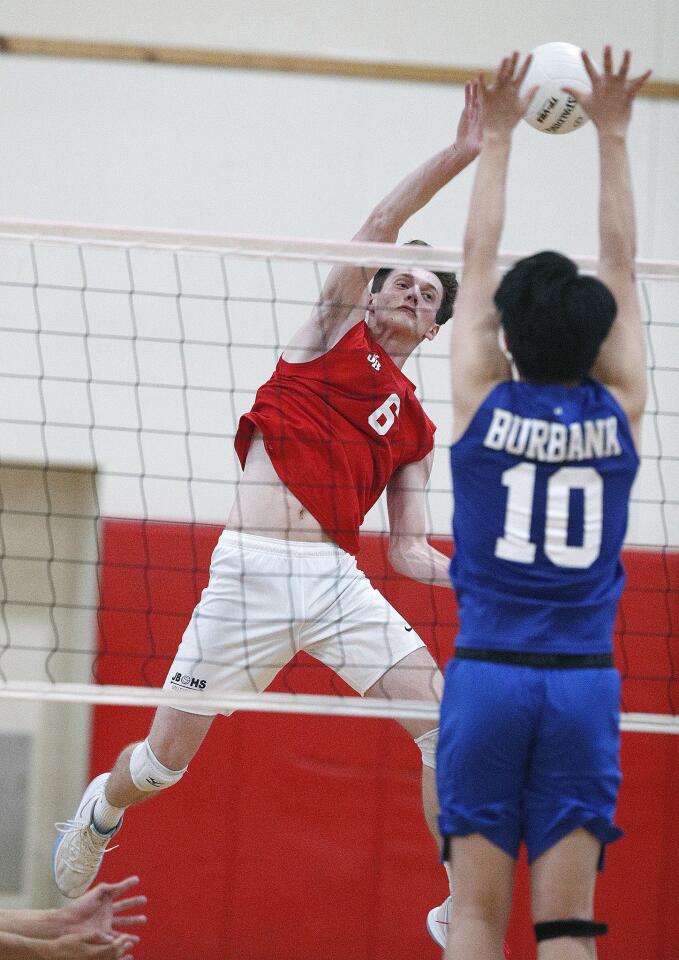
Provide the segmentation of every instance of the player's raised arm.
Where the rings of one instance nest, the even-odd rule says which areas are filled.
[[[400,229],[410,217],[423,207],[447,184],[475,159],[480,149],[480,124],[479,103],[476,89],[471,83],[465,86],[465,106],[459,119],[455,142],[422,164],[404,179],[378,203],[354,237],[354,241],[396,243]],[[309,321],[298,330],[286,348],[284,357],[291,362],[301,362],[323,353],[332,347],[350,327],[363,318],[368,301],[368,285],[375,271],[380,265],[376,264],[373,269],[339,264],[331,269]]]
[[[464,242],[463,278],[453,328],[451,353],[454,412],[454,440],[462,434],[473,414],[493,384],[509,377],[511,369],[498,344],[498,315],[493,298],[498,282],[497,254],[504,222],[506,181],[513,129],[521,118],[534,91],[520,95],[520,87],[530,63],[529,56],[519,69],[519,54],[515,53],[502,60],[493,84],[488,87],[482,75],[478,82],[482,116],[482,150],[471,197]]]
[[[609,334],[602,345],[592,375],[612,390],[627,414],[633,430],[637,427],[644,410],[646,391],[645,345],[639,304],[634,276],[635,240],[635,219],[629,160],[626,142],[633,100],[651,71],[634,78],[629,78],[630,52],[625,50],[619,71],[614,71],[611,47],[607,46],[604,51],[602,73],[598,73],[585,51],[581,56],[592,83],[591,95],[564,88],[578,99],[597,128],[600,162],[600,200],[599,219],[600,241],[599,276],[612,292],[617,304],[617,315]]]

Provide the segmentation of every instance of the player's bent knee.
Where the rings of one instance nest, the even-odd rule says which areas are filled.
[[[181,779],[188,767],[181,770],[172,770],[166,767],[158,761],[149,744],[148,739],[137,744],[130,757],[130,774],[135,787],[142,792],[158,791],[174,785]]]
[[[436,755],[439,731],[438,726],[418,737],[414,739],[421,752],[423,765],[436,770]]]
[[[533,925],[537,942],[564,937],[592,938],[608,934],[608,925],[592,921],[574,918],[564,919],[540,922]]]

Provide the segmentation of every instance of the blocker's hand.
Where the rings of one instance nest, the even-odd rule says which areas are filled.
[[[113,936],[118,928],[146,923],[147,917],[142,913],[120,916],[122,912],[142,908],[147,902],[147,897],[140,895],[126,898],[122,896],[139,883],[139,877],[131,876],[115,884],[101,883],[62,909],[61,913],[63,921],[64,933],[84,935],[102,934],[106,936]]]
[[[532,87],[521,96],[520,89],[532,59],[530,53],[519,68],[519,53],[515,51],[512,55],[503,59],[498,69],[492,84],[487,85],[483,74],[478,78],[482,115],[483,132],[509,133],[524,115],[537,87]]]
[[[584,49],[581,56],[592,85],[592,93],[585,93],[566,86],[563,89],[577,100],[601,133],[624,136],[630,121],[633,100],[642,86],[651,75],[652,71],[648,70],[636,78],[628,78],[631,55],[630,50],[625,50],[619,70],[614,72],[612,46],[605,46],[603,56],[603,72],[599,73]]]

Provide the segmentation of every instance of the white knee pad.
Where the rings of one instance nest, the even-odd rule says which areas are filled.
[[[133,783],[140,791],[149,792],[161,790],[176,784],[189,767],[177,771],[169,769],[161,764],[155,756],[147,739],[135,747],[130,757],[130,772]]]
[[[439,732],[439,728],[435,727],[419,737],[414,739],[421,752],[423,765],[436,770],[436,754]]]

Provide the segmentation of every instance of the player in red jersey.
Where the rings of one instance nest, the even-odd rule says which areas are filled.
[[[457,285],[453,274],[439,274],[420,268],[379,270],[371,282],[362,267],[334,266],[311,316],[288,344],[271,379],[259,390],[253,409],[241,419],[235,443],[244,471],[234,504],[211,561],[210,580],[186,630],[164,687],[184,695],[185,709],[158,708],[147,740],[124,748],[111,773],[103,773],[88,786],[74,817],[55,844],[54,875],[61,892],[70,897],[82,893],[95,879],[107,843],[120,827],[123,811],[179,781],[200,746],[215,716],[200,703],[203,697],[263,689],[301,648],[331,667],[361,695],[439,701],[442,683],[436,664],[418,636],[356,567],[359,528],[365,514],[386,487],[390,525],[389,561],[397,571],[422,582],[449,588],[448,558],[431,547],[426,540],[424,495],[432,464],[434,430],[401,367],[421,341],[433,339],[451,314]],[[468,84],[455,142],[407,176],[374,210],[354,239],[395,243],[401,226],[478,155],[480,126],[477,90]],[[434,721],[402,721],[423,752],[423,805],[431,833],[437,838],[434,763],[437,730]]]

